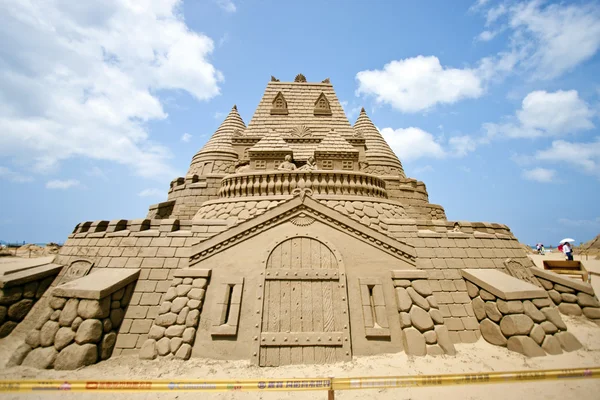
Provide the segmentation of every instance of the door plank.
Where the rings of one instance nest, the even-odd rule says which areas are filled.
[[[269,321],[268,328],[270,332],[280,332],[280,281],[268,281],[270,287],[269,302]],[[267,350],[267,361],[266,359],[267,366],[279,366],[280,356],[278,347],[269,347]]]
[[[302,332],[302,322],[301,318],[302,310],[302,302],[301,281],[292,281],[290,285],[291,289],[290,299],[291,297],[290,323],[291,331]],[[291,350],[291,364],[302,364],[303,352],[302,348],[298,347],[293,347]]]

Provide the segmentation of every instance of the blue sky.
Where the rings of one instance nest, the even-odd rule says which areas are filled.
[[[521,242],[555,244],[566,235],[585,242],[600,232],[600,2],[499,1],[346,1],[138,0],[50,1],[4,0],[0,8],[0,241],[62,242],[79,221],[144,218],[150,205],[165,200],[170,180],[185,174],[192,156],[205,143],[235,103],[248,124],[271,75],[288,82],[301,72],[312,82],[330,78],[352,124],[362,106],[398,154],[408,175],[426,182],[431,202],[444,206],[449,219],[506,223]]]

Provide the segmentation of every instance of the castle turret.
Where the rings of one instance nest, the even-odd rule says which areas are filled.
[[[363,107],[354,126],[355,130],[363,135],[365,139],[365,148],[366,146],[365,156],[369,166],[363,169],[366,172],[373,173],[380,176],[399,176],[405,179],[405,174],[401,162],[389,146],[378,130],[367,115]]]
[[[234,105],[231,111],[210,139],[204,146],[192,159],[188,175],[206,175],[210,173],[224,174],[233,172],[235,163],[238,158],[238,154],[234,149],[232,145],[232,137],[236,131],[246,129],[246,125],[239,114],[236,106]]]

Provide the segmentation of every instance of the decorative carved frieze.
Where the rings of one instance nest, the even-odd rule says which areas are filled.
[[[382,198],[387,198],[387,193],[385,189],[385,181],[375,176],[355,171],[317,171],[283,171],[253,172],[233,175],[225,177],[222,181],[218,196],[225,198],[278,195],[291,195],[296,188],[303,188],[310,189],[317,195],[346,195]]]
[[[312,136],[312,132],[307,126],[301,125],[293,128],[291,132],[290,131],[290,136],[295,137],[310,137]]]

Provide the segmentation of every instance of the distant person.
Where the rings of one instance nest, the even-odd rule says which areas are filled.
[[[539,243],[536,244],[536,249],[538,253],[539,255],[540,253],[541,247]]]
[[[567,260],[572,261],[573,261],[573,252],[570,243],[567,242],[562,245],[562,250],[565,255]]]
[[[540,253],[541,255],[545,255],[545,249],[543,244],[542,244],[540,249]]]

